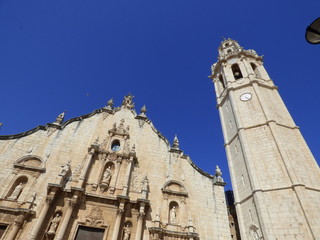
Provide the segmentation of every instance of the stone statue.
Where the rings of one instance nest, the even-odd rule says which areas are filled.
[[[128,223],[124,228],[123,230],[124,232],[123,236],[123,240],[129,240],[130,238],[131,233],[130,226]]]
[[[19,183],[21,184],[17,185],[11,195],[11,196],[8,197],[8,199],[16,200],[20,194],[24,186],[23,187],[23,183]]]
[[[103,178],[101,182],[104,183],[110,184],[108,183],[110,183],[112,171],[110,165],[105,171],[103,175]]]
[[[52,219],[51,224],[49,229],[48,234],[55,234],[60,221],[61,216],[59,214],[55,214],[57,215]]]
[[[142,183],[141,190],[144,191],[148,191],[148,179],[146,175],[145,175],[141,183]]]
[[[123,108],[130,109],[130,110],[134,108],[134,104],[132,100],[134,97],[130,94],[126,96],[125,95],[123,102],[122,101],[122,106]]]
[[[65,165],[61,166],[62,170],[61,168],[61,173],[58,175],[62,176],[65,176],[68,172],[70,169],[70,161],[68,161]]]
[[[170,211],[170,223],[175,223],[176,221],[176,215],[177,217],[176,212],[176,210],[174,205]]]

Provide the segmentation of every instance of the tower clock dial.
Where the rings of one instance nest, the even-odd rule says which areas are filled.
[[[241,101],[249,101],[252,97],[253,96],[249,93],[245,93],[241,95],[240,98]]]

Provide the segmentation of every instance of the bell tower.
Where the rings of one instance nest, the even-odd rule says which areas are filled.
[[[237,213],[239,220],[240,230],[242,239],[287,240],[303,240],[319,239],[320,233],[320,176],[319,167],[281,98],[276,87],[263,66],[263,59],[253,50],[245,50],[235,41],[231,39],[225,39],[218,48],[219,55],[217,62],[212,65],[212,78],[215,88],[216,96],[224,137],[225,145],[234,193]]]

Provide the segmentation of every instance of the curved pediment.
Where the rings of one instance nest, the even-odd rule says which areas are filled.
[[[14,162],[14,168],[18,168],[27,170],[34,171],[44,172],[45,170],[45,164],[43,160],[39,157],[34,155],[29,155],[21,158]]]
[[[175,180],[171,180],[167,182],[166,182],[162,188],[163,189],[161,189],[163,193],[178,195],[184,196],[188,196],[188,192],[186,190],[184,186],[181,182]]]

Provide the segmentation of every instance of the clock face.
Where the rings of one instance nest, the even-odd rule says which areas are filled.
[[[245,101],[249,101],[252,97],[253,96],[249,93],[245,93],[240,96],[240,100]]]

